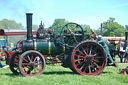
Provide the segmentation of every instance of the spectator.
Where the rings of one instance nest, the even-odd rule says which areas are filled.
[[[1,55],[2,49],[2,45],[0,44],[0,62],[1,60],[2,56]],[[0,63],[0,67],[4,67],[1,63],[1,61]]]
[[[114,66],[117,67],[117,63],[113,61],[113,60],[109,52],[109,48],[108,47],[105,39],[101,37],[103,36],[99,35],[98,34],[98,39],[96,39],[96,43],[97,42],[103,46],[107,54],[107,56],[110,62],[109,63]]]
[[[125,50],[123,50],[124,43],[122,42],[121,41],[120,48],[120,60],[121,64],[123,61],[123,57]]]
[[[1,59],[2,57],[1,53],[2,54],[1,52],[4,51],[2,49],[2,45],[0,43],[0,57]],[[0,62],[0,67],[5,68],[10,67],[8,65],[6,66],[2,65],[1,60]]]
[[[125,58],[124,62],[128,62],[128,45],[126,45],[126,51]]]

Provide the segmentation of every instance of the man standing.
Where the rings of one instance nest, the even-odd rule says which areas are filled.
[[[126,51],[125,58],[124,62],[128,62],[128,45],[126,45]]]
[[[99,35],[98,34],[98,39],[96,39],[96,43],[97,42],[103,46],[107,54],[107,56],[111,64],[112,65],[116,67],[117,67],[117,63],[113,61],[113,60],[109,52],[109,48],[108,47],[105,39],[101,37],[103,36]]]
[[[122,42],[120,42],[120,61],[122,64],[123,60],[123,56],[125,52],[125,50],[123,50],[124,43]]]

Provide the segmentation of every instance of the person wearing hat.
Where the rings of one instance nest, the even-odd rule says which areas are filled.
[[[117,67],[117,63],[113,61],[113,60],[110,54],[109,49],[107,45],[106,40],[104,38],[103,39],[101,35],[98,35],[98,39],[97,37],[96,42],[97,42],[103,46],[107,54],[107,55],[109,62],[110,63],[112,63],[110,64],[114,66]]]

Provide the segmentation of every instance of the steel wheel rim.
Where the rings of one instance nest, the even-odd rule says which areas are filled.
[[[42,59],[41,55],[38,55],[40,54],[33,52],[31,52],[23,56],[20,62],[20,69],[21,73],[25,76],[30,76],[28,77],[36,76],[40,75],[43,71],[45,66],[45,62],[43,58]]]
[[[96,75],[100,73],[101,71],[102,73],[102,71],[106,65],[106,59],[107,61],[106,56],[106,54],[104,50],[100,45],[95,42],[96,43],[92,42],[85,42],[77,46],[73,52],[72,58],[72,62],[75,70],[80,74],[85,75]],[[98,53],[99,50],[99,52],[101,51],[102,53]]]

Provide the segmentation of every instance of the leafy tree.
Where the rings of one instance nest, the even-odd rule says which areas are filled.
[[[95,35],[97,35],[101,34],[100,33],[100,28],[93,31],[97,34]]]
[[[106,21],[108,22],[104,22],[103,25],[103,31],[104,31],[103,35],[106,36],[115,36],[115,34],[121,34],[121,36],[124,36],[125,35],[125,31],[126,29],[121,25],[116,22],[114,22],[115,18],[110,17],[109,20]]]
[[[128,30],[128,25],[125,25],[126,30]]]
[[[114,22],[115,18],[111,17],[108,18],[110,19],[106,21],[110,22]]]
[[[91,34],[91,29],[89,25],[83,24],[81,24],[81,28],[82,27],[85,32],[86,30],[85,34],[91,35],[92,33]]]
[[[16,29],[23,28],[22,24],[21,23],[17,23],[13,20],[4,19],[0,21],[0,29]]]
[[[52,25],[53,28],[55,33],[59,33],[60,29],[66,24],[69,22],[64,19],[55,19],[53,24]]]

